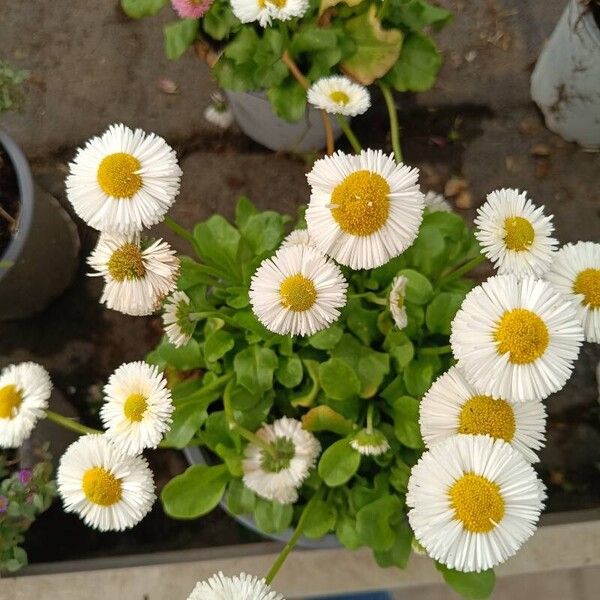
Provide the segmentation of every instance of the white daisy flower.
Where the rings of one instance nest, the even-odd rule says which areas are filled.
[[[424,443],[430,448],[450,437],[457,434],[488,435],[495,439],[501,439],[509,443],[530,462],[538,462],[536,451],[544,447],[546,413],[542,402],[538,400],[519,403],[512,403],[483,394],[474,386],[468,382],[459,368],[454,366],[435,381],[422,400],[420,406],[420,425]]]
[[[233,114],[224,97],[220,92],[211,93],[211,102],[205,110],[204,115],[205,119],[210,123],[224,130],[229,128],[233,124],[234,118]]]
[[[482,251],[498,270],[498,274],[513,274],[519,277],[543,275],[549,268],[553,259],[553,252],[558,242],[550,236],[554,229],[551,216],[544,216],[543,207],[537,207],[527,198],[526,193],[515,189],[501,189],[491,192],[487,197],[487,202],[479,208],[475,222],[477,227],[475,235],[482,247]]]
[[[206,581],[198,582],[187,600],[284,600],[283,596],[273,590],[264,580],[242,572],[239,576],[227,577],[221,572],[211,577]]]
[[[172,398],[165,378],[158,368],[141,361],[121,365],[111,376],[104,389],[105,401],[99,414],[106,431],[105,435],[127,454],[132,455],[140,454],[145,448],[156,448],[170,427],[173,410]]]
[[[416,538],[425,548],[429,556],[451,568],[464,572],[481,571],[491,568],[515,554],[521,545],[534,533],[543,505],[543,485],[530,464],[506,442],[486,436],[459,435],[447,439],[423,454],[417,465],[413,467],[408,484],[407,505],[411,508],[408,517]]]
[[[103,435],[87,435],[81,437],[68,448],[61,458],[57,474],[58,492],[62,499],[65,512],[76,512],[87,525],[101,531],[119,531],[130,528],[139,523],[151,509],[155,499],[153,478],[152,473],[145,459],[140,456],[128,456]]]
[[[189,316],[191,309],[191,303],[190,299],[185,292],[179,290],[172,293],[166,300],[163,309],[163,323],[165,333],[170,343],[177,347],[181,347],[187,344],[191,339],[195,329],[196,321],[191,320]]]
[[[380,266],[399,255],[415,241],[422,220],[424,205],[423,196],[417,184],[418,170],[395,162],[392,156],[385,155],[381,151],[368,149],[355,156],[339,152],[316,161],[311,172],[307,176],[311,189],[311,198],[306,213],[308,231],[322,252],[330,256],[340,263],[355,269],[368,269]]]
[[[29,437],[38,420],[44,416],[52,390],[52,383],[48,373],[41,365],[31,362],[25,362],[19,364],[7,366],[0,374],[0,448],[17,448]]]
[[[295,245],[280,249],[274,257],[264,260],[252,278],[250,287],[249,296],[254,313],[261,323],[269,330],[282,335],[311,335],[324,328],[337,319],[341,308],[345,305],[347,284],[338,266],[312,247]]]
[[[408,318],[404,304],[405,299],[406,287],[408,280],[405,276],[399,275],[393,280],[391,290],[389,296],[389,305],[391,313],[396,325],[400,329],[404,329],[408,323]]]
[[[257,22],[263,27],[269,26],[273,20],[277,20],[286,21],[296,17],[303,17],[309,6],[309,0],[232,0],[231,5],[235,16],[243,23]]]
[[[445,198],[442,194],[432,191],[428,191],[425,195],[424,200],[425,208],[425,212],[429,213],[442,212],[453,212],[453,209],[451,205]]]
[[[258,495],[268,500],[288,504],[296,502],[298,498],[298,490],[314,465],[321,449],[320,443],[313,434],[303,429],[301,422],[284,416],[270,425],[265,424],[255,434],[274,449],[274,455],[269,454],[263,447],[253,443],[247,445],[242,466],[244,472],[243,479],[244,484]]]
[[[468,293],[452,324],[451,344],[454,355],[469,381],[474,382],[481,393],[513,402],[543,399],[562,388],[570,376],[583,339],[583,332],[577,318],[574,306],[548,282],[531,278],[518,279],[515,275],[494,276]]]
[[[181,173],[174,150],[160,137],[154,134],[147,134],[140,129],[132,130],[121,124],[111,126],[101,137],[95,137],[88,141],[85,147],[79,149],[70,167],[70,173],[66,180],[67,195],[77,214],[92,227],[103,232],[130,234],[151,226],[161,221],[179,193]]]
[[[108,308],[133,316],[149,315],[159,308],[166,295],[175,289],[179,268],[179,261],[169,244],[159,239],[144,249],[137,236],[117,236],[109,234],[102,234],[96,247],[88,259],[88,263],[96,272],[90,275],[104,277],[105,285],[100,302],[106,304]]]
[[[318,108],[332,114],[341,114],[347,116],[354,116],[362,114],[367,111],[370,106],[370,95],[368,89],[364,86],[354,82],[346,76],[337,76],[323,77],[311,85],[307,92],[307,98],[309,103]]]
[[[280,247],[282,248],[292,246],[306,246],[316,248],[316,244],[309,234],[307,229],[298,229],[291,232],[283,241]]]
[[[355,434],[350,441],[350,446],[362,455],[378,456],[384,453],[390,449],[389,443],[385,435],[380,430],[365,428]]]
[[[551,267],[545,276],[557,289],[573,301],[576,307],[577,315],[583,326],[586,341],[600,343],[600,243],[582,241],[575,244],[567,244],[555,253]]]

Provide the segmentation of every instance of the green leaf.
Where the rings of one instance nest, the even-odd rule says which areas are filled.
[[[426,393],[430,387],[440,367],[440,362],[438,357],[434,356],[422,356],[409,363],[404,371],[404,382],[408,392],[414,396],[419,397]]]
[[[283,504],[276,502],[269,502],[261,498],[257,498],[254,516],[257,524],[262,531],[269,534],[279,533],[286,529],[290,526],[293,516],[293,504]]]
[[[233,479],[229,484],[227,488],[226,499],[227,507],[232,513],[237,515],[248,514],[252,514],[254,511],[257,498],[253,492],[243,484],[242,480],[238,479]]]
[[[224,56],[232,60],[237,64],[241,64],[246,62],[251,59],[255,52],[259,42],[259,38],[255,29],[247,27],[243,27],[231,42],[229,42],[224,51]]]
[[[418,31],[430,25],[436,31],[447,25],[452,20],[453,16],[451,12],[429,3],[424,0],[391,0],[389,9],[386,14],[386,20],[398,27],[408,27]]]
[[[238,353],[234,359],[234,367],[237,382],[244,387],[252,394],[257,395],[272,388],[274,372],[278,365],[277,355],[271,350],[257,345],[253,345]]]
[[[399,30],[383,29],[378,17],[378,9],[377,5],[371,5],[368,11],[346,21],[345,28],[347,34],[356,44],[356,50],[353,55],[342,63],[343,70],[348,73],[355,79],[361,83],[368,85],[384,75],[397,62],[402,47],[403,35]]]
[[[350,331],[367,346],[371,346],[374,340],[381,336],[377,326],[377,322],[380,311],[368,310],[364,308],[360,299],[356,298],[351,298],[346,305],[344,312],[347,316],[347,326]]]
[[[362,543],[369,546],[376,551],[387,551],[391,549],[395,541],[394,529],[396,525],[403,517],[403,504],[397,496],[387,495],[365,506],[358,511],[356,517],[357,527],[357,531]]]
[[[289,122],[297,122],[305,116],[306,106],[306,92],[293,77],[288,77],[284,82],[267,90],[267,95],[270,102],[276,115]]]
[[[172,422],[169,430],[165,438],[165,442],[178,448],[184,448],[194,436],[208,415],[204,407],[195,402],[189,402],[176,407],[172,416]]]
[[[184,473],[173,478],[162,490],[161,499],[165,512],[170,517],[180,519],[193,519],[209,513],[216,507],[221,499],[230,476],[224,464],[211,467],[204,465],[192,465]]]
[[[306,359],[302,361],[311,382],[299,392],[290,396],[290,403],[295,407],[299,406],[308,407],[313,405],[316,399],[320,389],[319,374],[319,362],[312,360]]]
[[[335,47],[337,46],[337,36],[333,30],[321,28],[314,24],[310,24],[305,26],[301,29],[293,36],[290,48],[291,53],[295,56],[301,53],[310,53]]]
[[[433,287],[430,281],[422,274],[412,269],[402,269],[398,274],[407,277],[406,291],[405,295],[406,301],[419,305],[423,305],[430,301],[433,294]]]
[[[248,197],[242,195],[238,200],[235,211],[235,223],[239,229],[244,227],[250,217],[254,215],[258,214],[258,210]]]
[[[321,385],[327,396],[335,400],[345,400],[359,394],[361,389],[361,383],[358,377],[354,371],[347,363],[335,357],[319,365],[319,377]]]
[[[414,357],[414,346],[408,337],[403,331],[391,330],[387,335],[384,344],[384,349],[389,352],[391,356],[395,359],[397,369],[400,370],[404,369]]]
[[[121,6],[126,15],[135,19],[152,16],[158,13],[160,9],[169,3],[169,0],[121,0]]]
[[[318,474],[329,487],[336,487],[345,484],[357,472],[361,459],[361,455],[351,447],[347,437],[334,443],[325,450],[321,456],[318,466]]]
[[[235,346],[235,342],[231,333],[220,329],[207,336],[205,341],[204,350],[206,360],[213,362],[220,359]]]
[[[169,343],[165,337],[156,350],[159,356],[165,363],[179,371],[184,371],[196,369],[202,366],[202,358],[199,344],[196,340],[192,339],[185,345],[178,348]]]
[[[411,32],[406,36],[399,59],[386,76],[385,80],[398,91],[413,91],[418,92],[428,90],[433,86],[442,63],[442,57],[433,41],[425,35],[417,32]]]
[[[473,572],[466,573],[447,568],[446,566],[440,563],[436,562],[436,568],[442,575],[445,581],[452,589],[463,597],[469,600],[484,600],[490,597],[494,589],[496,580],[493,568],[479,573]]]
[[[407,396],[402,396],[393,403],[394,417],[394,431],[398,440],[407,447],[418,449],[423,447],[419,424],[419,402],[414,398]]]
[[[313,504],[305,522],[303,533],[307,538],[316,539],[321,538],[335,527],[337,512],[335,508],[332,504],[321,499],[316,499]]]
[[[284,237],[284,226],[285,220],[282,215],[273,211],[265,211],[248,217],[241,228],[241,233],[244,239],[248,242],[254,253],[257,256],[274,251],[280,244]]]
[[[324,405],[320,405],[309,410],[302,418],[303,428],[308,431],[315,432],[324,431],[328,431],[336,433],[340,435],[349,435],[354,429],[353,422],[343,416],[328,406]]]
[[[322,350],[331,350],[338,344],[344,332],[343,328],[339,324],[334,324],[329,327],[309,337],[307,342],[314,348]]]
[[[235,278],[239,272],[239,267],[237,263],[237,254],[241,233],[220,215],[213,215],[206,221],[196,224],[193,233],[200,255],[206,263],[216,268],[221,269],[227,274]]]
[[[397,491],[403,494],[407,493],[408,483],[411,472],[411,468],[398,457],[396,459],[396,463],[390,470],[390,485]]]
[[[357,550],[362,544],[356,529],[356,520],[345,514],[343,514],[338,516],[336,523],[336,528],[335,533],[340,543],[346,548],[350,550]]]
[[[173,60],[179,59],[190,46],[196,41],[199,29],[199,21],[190,19],[184,19],[165,25],[164,30],[164,35],[165,53],[168,59]]]
[[[393,527],[393,533],[395,537],[393,544],[389,549],[381,551],[375,551],[374,556],[376,561],[379,566],[384,568],[394,566],[402,569],[406,568],[411,552],[411,546],[413,537],[413,533],[407,520],[403,518],[399,523],[395,523]]]
[[[303,378],[303,366],[299,356],[295,354],[289,357],[281,357],[278,368],[276,372],[276,379],[282,385],[287,388],[293,388],[299,385]]]
[[[450,335],[451,331],[451,324],[464,299],[462,294],[446,292],[440,292],[427,307],[426,312],[426,323],[429,330],[433,333],[438,333],[446,335]]]
[[[339,358],[347,363],[354,371],[358,376],[361,383],[360,398],[370,398],[375,395],[385,376],[389,371],[389,356],[383,353],[377,352],[363,345],[350,334],[344,334],[342,338],[331,354],[335,358]]]
[[[442,269],[446,267],[448,263],[448,258],[444,235],[437,228],[423,225],[420,230],[417,238],[413,244],[408,250],[407,253],[411,266],[427,277],[434,278],[438,276]]]
[[[211,37],[216,40],[223,40],[230,35],[231,32],[240,26],[240,22],[234,14],[229,3],[230,2],[214,2],[202,19],[202,26],[205,32]]]

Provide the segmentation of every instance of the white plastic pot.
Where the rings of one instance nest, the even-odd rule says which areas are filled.
[[[276,116],[265,94],[261,92],[237,92],[224,90],[236,121],[241,130],[249,137],[260,144],[272,150],[302,153],[321,150],[326,146],[326,139],[325,132],[320,111],[308,105],[303,119],[290,123]],[[334,116],[329,117],[336,140],[342,132]]]
[[[568,141],[574,141],[587,148],[600,148],[600,30],[590,7],[585,6],[577,0],[571,0],[565,9],[555,29],[542,51],[532,75],[531,84],[531,95],[544,114],[547,127]]]

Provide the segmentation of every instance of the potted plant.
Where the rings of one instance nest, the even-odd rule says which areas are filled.
[[[24,318],[41,311],[69,285],[75,272],[79,247],[77,230],[68,215],[49,194],[34,184],[26,158],[14,140],[0,127],[0,319],[5,320]],[[25,72],[15,70],[6,63],[0,63],[0,115],[3,111],[18,108],[21,101],[20,85],[26,76]]]
[[[141,521],[154,502],[152,475],[141,453],[147,447],[203,447],[208,464],[194,464],[163,487],[160,498],[166,513],[176,518],[191,519],[209,513],[224,498],[231,512],[251,515],[262,532],[275,533],[292,526],[293,534],[265,577],[269,585],[301,537],[318,538],[333,533],[345,548],[369,547],[379,565],[405,567],[412,551],[429,555],[446,582],[468,597],[490,595],[494,583],[493,567],[509,559],[534,532],[545,500],[545,488],[532,469],[545,437],[544,399],[565,385],[584,339],[595,344],[600,340],[600,245],[589,241],[557,247],[551,217],[516,189],[493,191],[478,212],[475,232],[436,198],[424,197],[417,184],[418,172],[380,151],[362,150],[353,156],[338,152],[316,162],[308,175],[311,197],[304,217],[290,227],[290,218],[273,211],[258,211],[246,197],[239,200],[233,225],[217,214],[188,231],[165,215],[177,196],[180,172],[173,150],[159,137],[115,125],[81,149],[70,167],[66,190],[76,212],[103,233],[88,262],[105,283],[101,301],[111,309],[134,315],[150,314],[163,304],[165,339],[146,361],[121,365],[108,380],[100,416],[105,432],[96,431],[41,407],[49,420],[85,434],[64,453],[58,471],[58,488],[65,508],[100,530],[123,530]],[[162,220],[189,243],[193,255],[176,258],[168,243],[146,239],[142,230]],[[499,273],[479,285],[468,274],[488,257]],[[21,399],[14,418],[32,406],[32,397],[13,384]],[[8,439],[8,424],[0,421],[0,439]]]
[[[600,4],[595,0],[572,0],[567,4],[560,20],[541,53],[531,78],[531,95],[544,114],[548,128],[560,135],[568,141],[576,142],[587,148],[600,148],[600,123],[598,117],[600,110]]]
[[[388,95],[391,88],[400,91],[424,91],[434,84],[442,59],[428,32],[438,30],[450,21],[451,13],[423,0],[349,1],[321,0],[291,0],[287,3],[219,0],[202,2],[191,0],[173,0],[172,6],[181,18],[167,25],[164,30],[166,56],[177,60],[191,45],[207,61],[220,87],[225,90],[238,125],[250,137],[271,149],[305,152],[322,148],[348,126],[342,114],[331,124],[326,112],[308,104],[304,89],[326,77],[344,74],[357,83],[366,86],[376,84]],[[155,14],[168,4],[168,0],[122,0],[122,7],[130,17],[139,18]],[[353,116],[361,113],[350,111],[345,116]]]

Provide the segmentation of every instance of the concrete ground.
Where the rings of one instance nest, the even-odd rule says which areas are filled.
[[[224,134],[203,120],[202,112],[216,86],[206,66],[190,53],[173,63],[163,56],[161,26],[175,16],[166,8],[159,17],[138,22],[128,20],[119,9],[117,0],[90,3],[85,0],[32,1],[28,2],[0,2],[1,57],[31,71],[25,113],[2,116],[2,124],[25,149],[39,182],[64,202],[63,178],[75,148],[116,120],[161,134],[177,149],[184,173],[182,191],[171,215],[187,226],[217,211],[230,217],[237,196],[247,193],[258,205],[292,212],[307,199],[306,164],[297,157],[272,154],[233,129]],[[421,169],[423,188],[450,192],[458,177],[465,192],[453,198],[458,212],[470,219],[487,192],[500,186],[527,189],[533,199],[554,214],[558,237],[562,242],[600,238],[600,154],[586,152],[548,132],[528,95],[530,72],[542,45],[567,2],[563,0],[441,0],[457,14],[454,23],[438,36],[447,60],[435,89],[416,96],[399,96],[405,160]],[[156,342],[160,334],[156,319],[134,319],[104,310],[96,304],[100,291],[99,282],[84,278],[85,266],[71,289],[43,315],[23,323],[0,325],[0,365],[29,358],[45,362],[65,395],[90,415],[103,380],[122,361],[140,359]],[[548,401],[550,420],[547,448],[542,458],[541,472],[550,489],[550,510],[569,510],[600,505],[600,437],[597,389],[593,371],[600,358],[598,347],[586,346],[571,384]],[[521,576],[500,582],[495,598],[540,596],[591,599],[600,582],[600,573],[595,569],[529,578]],[[355,129],[364,144],[388,148],[386,114],[376,94],[374,109],[355,121]],[[435,587],[411,591],[411,599],[451,597],[446,589]],[[89,251],[95,239],[93,232],[80,226],[85,251]],[[164,94],[160,81],[166,79],[176,84],[177,94]]]

